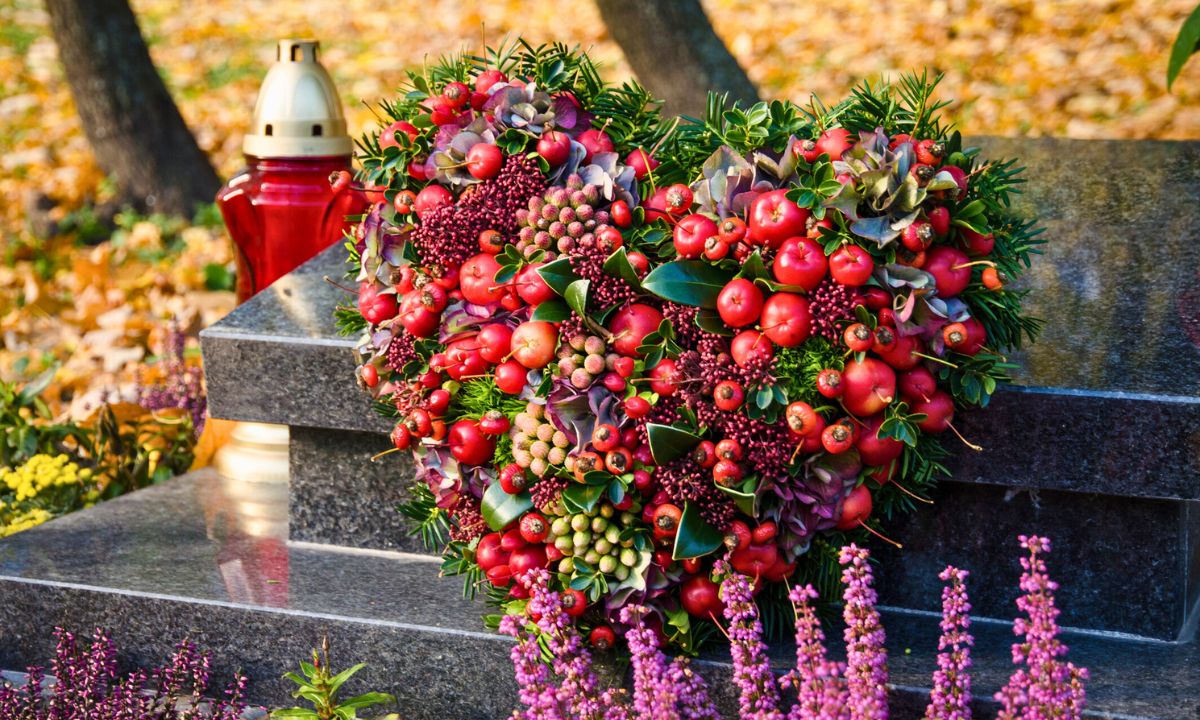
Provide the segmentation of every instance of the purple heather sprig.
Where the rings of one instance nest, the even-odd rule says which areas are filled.
[[[627,606],[620,611],[620,620],[633,627],[625,634],[631,656],[634,688],[633,697],[633,709],[637,717],[654,718],[658,720],[678,720],[679,715],[676,709],[678,700],[673,684],[668,681],[668,662],[659,650],[656,634],[644,624],[643,619],[647,611],[644,606]]]
[[[971,609],[965,584],[969,572],[948,565],[938,576],[945,584],[942,593],[942,608],[941,635],[939,641],[938,668],[933,675],[933,685],[925,716],[925,720],[971,720],[971,686],[970,669],[972,663],[970,655],[974,640],[969,631],[970,623],[969,613]]]
[[[770,667],[766,644],[762,641],[763,627],[754,601],[749,579],[745,576],[731,571],[727,561],[721,560],[714,567],[715,574],[724,576],[720,590],[721,597],[725,605],[724,616],[729,625],[727,633],[730,641],[733,666],[733,678],[740,691],[739,704],[741,720],[782,720],[784,716],[779,708],[780,694],[778,683]]]
[[[870,567],[868,551],[853,543],[841,549],[839,560],[845,567],[842,578],[845,585],[843,617],[846,625],[844,633],[847,655],[845,675],[847,684],[849,717],[853,720],[886,720],[888,713],[886,684],[888,680],[887,653],[884,645],[885,635],[876,606],[877,594],[873,587],[873,574]]]
[[[783,686],[794,688],[797,694],[797,700],[788,715],[789,720],[843,720],[848,716],[846,710],[846,687],[843,679],[844,665],[827,659],[824,634],[811,601],[818,599],[818,592],[810,585],[792,588],[789,595],[795,614],[796,668],[783,677]]]
[[[118,679],[115,646],[108,634],[97,628],[89,647],[83,648],[72,633],[55,628],[56,649],[50,670],[55,682],[47,691],[42,668],[29,668],[27,682],[20,687],[0,685],[0,720],[68,720],[85,717],[89,720],[122,720],[153,717],[163,720],[188,720],[199,716],[210,677],[210,658],[188,641],[181,642],[167,665],[149,672],[138,670]],[[242,700],[247,682],[245,676],[237,675],[220,700],[208,703],[203,716],[212,720],[237,720],[247,710]],[[178,701],[185,698],[189,701],[182,706]]]
[[[1054,593],[1060,586],[1050,579],[1042,554],[1050,552],[1050,541],[1046,538],[1022,535],[1018,537],[1022,548],[1029,550],[1029,556],[1021,559],[1022,573],[1020,587],[1025,594],[1017,599],[1017,608],[1027,615],[1014,621],[1013,632],[1025,640],[1012,646],[1013,664],[1025,666],[1014,672],[1006,686],[996,693],[995,699],[1001,703],[1000,720],[1041,720],[1045,718],[1080,718],[1086,702],[1084,683],[1088,678],[1088,671],[1060,659],[1068,653],[1068,647],[1058,639],[1060,631],[1056,621],[1060,613],[1055,604]]]

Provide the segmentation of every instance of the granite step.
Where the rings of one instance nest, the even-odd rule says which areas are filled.
[[[956,444],[948,464],[955,476],[935,493],[936,505],[888,526],[906,546],[903,553],[881,552],[885,598],[898,606],[932,611],[938,600],[929,590],[930,569],[966,558],[1002,558],[1017,531],[1053,536],[1061,555],[1072,559],[1062,578],[1069,603],[1065,620],[1077,627],[1171,640],[1184,639],[1200,603],[1200,329],[1200,211],[1200,143],[981,138],[978,142],[989,157],[1021,157],[1030,170],[1017,209],[1041,217],[1049,241],[1026,280],[1030,313],[1048,320],[1041,342],[1016,355],[1015,384],[997,392],[987,412],[961,414],[955,425],[985,451],[976,454]],[[420,551],[389,509],[402,499],[412,466],[394,455],[372,466],[368,459],[387,446],[388,422],[371,412],[369,400],[353,386],[353,338],[337,337],[330,315],[347,296],[322,278],[342,276],[344,249],[335,246],[252,299],[202,334],[211,412],[218,417],[292,425],[292,538],[380,549]],[[984,616],[1005,617],[1007,582],[982,572],[975,605]]]
[[[328,632],[337,664],[369,663],[350,691],[377,689],[396,694],[401,715],[408,720],[431,718],[497,719],[508,715],[516,696],[508,655],[511,641],[482,629],[483,604],[463,599],[457,578],[437,578],[437,565],[427,556],[288,541],[275,524],[261,522],[273,505],[277,519],[287,516],[277,488],[227,480],[203,471],[87,509],[0,541],[0,607],[4,607],[0,668],[19,669],[45,660],[53,651],[50,628],[58,624],[84,633],[95,625],[110,628],[126,662],[153,663],[165,656],[176,639],[186,636],[214,652],[216,678],[240,669],[251,675],[251,701],[268,705],[290,703],[288,684],[280,678]],[[1066,633],[1072,660],[1090,668],[1089,698],[1092,718],[1195,718],[1200,711],[1200,655],[1197,645],[1136,640],[1097,633]],[[928,692],[928,676],[936,665],[937,617],[909,611],[886,609],[894,718],[920,718]],[[986,698],[1003,684],[1010,670],[1011,627],[978,619],[974,674],[976,694]],[[699,661],[729,718],[736,706],[726,657],[710,654]],[[785,642],[774,649],[782,670],[794,651]],[[1015,559],[1008,568],[1010,586],[1016,583]],[[1052,573],[1066,563],[1052,555]],[[979,711],[993,713],[989,702],[979,702]],[[607,662],[603,668],[611,679],[616,670]]]

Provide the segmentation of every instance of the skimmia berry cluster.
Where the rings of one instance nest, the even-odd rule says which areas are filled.
[[[985,162],[938,121],[930,83],[911,77],[896,86],[865,87],[831,110],[784,105],[724,108],[717,98],[704,121],[665,121],[654,99],[638,85],[607,86],[586,55],[556,44],[535,48],[520,42],[479,56],[454,57],[412,75],[404,96],[381,106],[391,124],[360,142],[361,179],[374,201],[348,245],[356,272],[360,383],[396,423],[390,439],[419,462],[415,500],[403,509],[445,553],[446,567],[509,613],[520,613],[529,597],[521,575],[545,568],[552,587],[573,594],[570,616],[584,631],[621,635],[623,607],[643,606],[672,642],[688,648],[711,633],[721,605],[711,571],[723,551],[733,571],[771,584],[837,575],[837,548],[880,532],[877,516],[908,508],[930,489],[957,409],[984,405],[1007,367],[1000,354],[1037,330],[1006,283],[1022,270],[1034,245],[1034,230],[1006,209],[1016,172],[1009,164]]]

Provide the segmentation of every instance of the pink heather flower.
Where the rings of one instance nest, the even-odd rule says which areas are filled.
[[[842,578],[845,585],[843,615],[846,626],[844,633],[847,655],[845,675],[847,684],[849,717],[853,720],[886,720],[888,713],[886,684],[888,680],[887,655],[884,645],[885,635],[876,606],[877,595],[873,587],[873,576],[869,563],[869,552],[853,543],[841,549],[839,560],[845,567]]]
[[[846,690],[842,676],[845,665],[827,660],[824,634],[814,609],[810,601],[817,599],[819,593],[810,585],[792,588],[789,595],[795,614],[796,668],[783,678],[783,685],[796,689],[797,699],[788,716],[789,720],[843,720],[848,717]]]
[[[969,630],[970,622],[969,613],[971,608],[965,585],[968,572],[948,565],[938,577],[946,584],[942,592],[942,607],[943,617],[940,625],[942,633],[939,642],[938,668],[933,675],[933,687],[925,715],[925,720],[970,720],[971,682],[969,671],[971,664],[970,652],[974,642]]]
[[[633,699],[633,710],[637,717],[654,718],[658,720],[678,720],[679,716],[676,710],[678,700],[673,684],[669,682],[667,662],[659,649],[656,633],[642,622],[647,610],[644,606],[627,606],[620,611],[621,622],[634,626],[625,635],[630,650],[634,684]]]
[[[725,604],[724,615],[729,624],[728,633],[734,670],[733,678],[740,691],[739,703],[741,720],[783,720],[783,713],[779,710],[780,694],[777,681],[770,667],[766,645],[762,640],[763,628],[754,602],[749,579],[743,575],[731,572],[727,562],[719,561],[713,569],[719,575],[726,575],[720,586],[721,597]]]
[[[1015,643],[1012,648],[1014,665],[1025,665],[1014,672],[1006,686],[996,693],[995,699],[1002,704],[999,720],[1041,720],[1045,718],[1080,718],[1086,702],[1084,683],[1088,678],[1087,670],[1062,661],[1069,648],[1058,639],[1059,631],[1057,621],[1060,611],[1056,608],[1053,594],[1058,588],[1058,584],[1050,580],[1042,554],[1050,551],[1050,540],[1041,537],[1021,535],[1019,539],[1021,546],[1029,551],[1029,557],[1020,559],[1023,571],[1019,586],[1025,594],[1017,600],[1017,607],[1027,616],[1014,620],[1013,633],[1024,638],[1024,642]]]

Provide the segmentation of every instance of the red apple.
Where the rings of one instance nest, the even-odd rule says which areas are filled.
[[[896,397],[896,376],[892,368],[880,360],[868,357],[860,361],[852,360],[846,364],[842,374],[843,395],[842,402],[847,411],[859,417],[878,414]]]
[[[923,269],[934,276],[936,283],[938,296],[944,298],[954,297],[962,292],[970,284],[971,274],[971,267],[963,267],[970,262],[966,254],[955,248],[948,246],[937,246],[927,251],[927,259]]]
[[[861,247],[856,245],[844,245],[833,253],[828,260],[831,274],[836,281],[847,286],[856,287],[865,284],[870,277],[874,269],[874,262],[869,253]]]
[[[811,330],[811,319],[809,303],[804,297],[791,293],[781,292],[773,295],[765,302],[759,323],[764,334],[774,343],[783,347],[797,347],[809,337]]]
[[[492,323],[483,326],[476,337],[479,355],[489,363],[501,363],[509,351],[511,344],[511,338],[513,331],[503,324],[497,323]]]
[[[750,205],[747,236],[751,243],[777,248],[788,238],[805,236],[809,211],[800,207],[786,197],[788,191],[781,189],[764,193],[755,198]]]
[[[679,257],[689,259],[699,258],[705,249],[706,240],[718,234],[718,227],[712,219],[700,214],[691,214],[681,219],[673,231],[673,245]]]
[[[744,367],[756,359],[763,361],[769,361],[773,355],[773,346],[770,340],[761,333],[755,330],[744,330],[736,336],[731,343],[731,355],[737,364]]]
[[[585,164],[591,162],[596,154],[613,152],[614,148],[613,142],[609,136],[601,130],[594,129],[590,129],[585,131],[578,136],[578,142],[584,146],[586,153],[584,160]]]
[[[870,466],[883,466],[898,458],[904,448],[904,444],[892,438],[883,439],[878,437],[878,431],[884,419],[883,414],[877,414],[863,420],[863,424],[855,444],[863,464]]]
[[[811,292],[825,278],[828,268],[828,263],[822,246],[812,238],[788,238],[783,242],[775,259],[772,268],[776,280],[782,284],[801,287],[807,292]]]
[[[542,321],[529,321],[517,326],[512,335],[510,345],[512,357],[528,369],[539,369],[553,361],[558,339],[558,331],[553,323]]]
[[[462,266],[459,272],[459,284],[463,297],[469,302],[480,305],[485,305],[491,302],[500,300],[502,293],[495,280],[496,273],[500,270],[500,266],[493,255],[486,253],[480,253],[467,260]]]
[[[638,357],[637,347],[641,344],[646,335],[656,331],[663,318],[662,313],[653,307],[640,303],[633,303],[617,312],[609,322],[608,329],[613,334],[612,349],[620,354],[631,357]]]
[[[419,218],[424,219],[428,213],[449,205],[453,203],[453,196],[446,188],[436,184],[429,184],[418,193],[413,206]]]
[[[518,296],[527,304],[535,306],[554,298],[556,294],[536,270],[543,265],[540,262],[526,266],[515,278],[515,285]]]
[[[718,295],[717,304],[717,310],[722,320],[729,326],[734,328],[749,325],[756,321],[762,313],[764,302],[762,293],[754,283],[744,278],[735,278],[727,283]]]
[[[846,531],[855,529],[870,516],[872,509],[872,500],[870,492],[865,486],[860,485],[850,492],[843,502],[841,512],[835,528]]]

